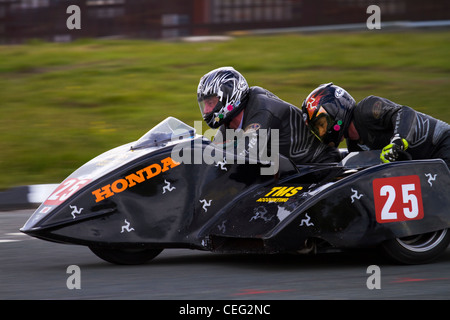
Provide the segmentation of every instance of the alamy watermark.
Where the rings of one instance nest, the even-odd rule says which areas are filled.
[[[66,13],[71,15],[66,19],[66,25],[69,30],[80,29],[81,29],[81,10],[79,6],[75,5],[71,5],[67,7],[66,12]]]
[[[66,19],[66,25],[69,30],[77,29],[77,30],[81,29],[81,10],[79,6],[75,5],[71,5],[66,8],[66,13],[71,15]],[[381,10],[379,6],[375,5],[371,5],[366,8],[366,13],[370,15],[366,21],[366,25],[369,30],[377,29],[381,29]]]
[[[224,164],[262,164],[260,171],[261,175],[273,175],[277,173],[279,168],[279,129],[274,129],[242,130],[226,129],[224,134],[219,130],[207,129],[203,135],[206,139],[211,140],[214,138],[213,142],[203,147],[203,143],[201,139],[193,139],[194,147],[190,144],[177,144],[172,148],[171,156],[174,161],[186,164],[203,164],[214,165],[223,167]],[[194,129],[198,132],[202,132],[202,125],[203,121],[194,121]],[[178,141],[178,137],[183,135],[183,132],[175,132],[172,139],[174,142]]]
[[[366,22],[366,24],[367,28],[371,30],[376,29],[381,29],[381,10],[379,6],[375,5],[370,5],[369,7],[368,5],[366,12],[367,14],[371,14],[368,18]]]
[[[75,265],[71,265],[67,267],[66,273],[71,275],[67,278],[66,283],[66,285],[69,290],[77,289],[81,289],[81,270],[79,266]]]
[[[367,278],[366,285],[369,290],[377,289],[381,289],[381,270],[379,266],[375,265],[369,265],[367,269],[366,273],[371,275]]]
[[[81,268],[77,265],[71,265],[67,267],[66,273],[71,275],[66,279],[66,287],[70,290],[77,289],[81,289]],[[369,275],[366,281],[366,285],[369,290],[377,289],[381,289],[381,270],[379,266],[375,265],[371,265],[367,267],[366,273]]]

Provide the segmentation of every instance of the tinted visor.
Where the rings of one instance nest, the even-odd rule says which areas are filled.
[[[328,114],[324,113],[322,113],[312,122],[309,125],[313,134],[322,141],[324,141],[325,140],[327,135],[330,131],[334,123],[334,121]]]

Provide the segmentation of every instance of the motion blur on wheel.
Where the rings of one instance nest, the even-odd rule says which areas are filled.
[[[339,164],[314,164],[297,166],[281,155],[279,159],[279,171],[273,175],[261,175],[260,170],[268,164],[241,161],[234,155],[213,163],[189,163],[176,158],[176,154],[183,158],[201,153],[211,147],[211,142],[195,132],[193,128],[174,118],[167,118],[137,141],[113,149],[93,159],[71,174],[35,212],[20,230],[31,236],[55,242],[88,246],[97,256],[111,263],[124,264],[142,264],[154,258],[163,250],[170,248],[184,248],[222,252],[271,254],[276,253],[296,253],[309,254],[355,248],[380,248],[394,261],[405,264],[429,263],[444,252],[450,241],[449,185],[450,181],[449,169],[442,160],[407,160],[384,164],[380,163],[379,151],[368,151],[348,154]]]

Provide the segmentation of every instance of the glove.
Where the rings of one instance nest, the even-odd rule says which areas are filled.
[[[399,135],[396,135],[391,141],[388,145],[383,148],[381,154],[380,153],[380,158],[383,163],[387,163],[396,161],[399,155],[399,151],[403,151],[407,149],[408,147],[408,143],[406,139],[402,139]]]

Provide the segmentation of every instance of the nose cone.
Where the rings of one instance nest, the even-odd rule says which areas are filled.
[[[30,236],[50,241],[55,241],[50,234],[52,229],[46,226],[46,221],[51,217],[50,213],[54,213],[54,210],[51,208],[43,206],[45,207],[39,207],[30,217],[23,226],[19,230],[24,233]]]
[[[52,211],[51,208],[47,207],[39,207],[30,217],[24,225],[20,230],[20,231],[30,235],[35,231],[41,229],[40,226],[41,224],[50,213]]]

